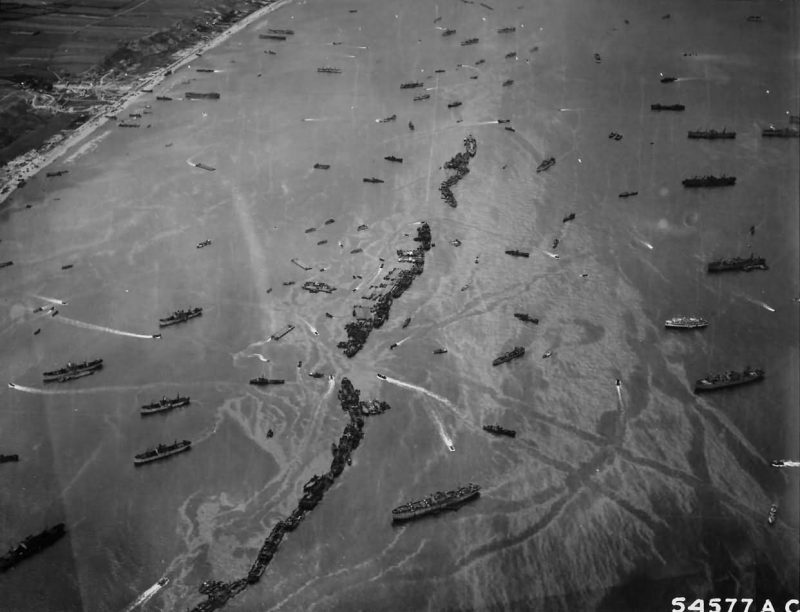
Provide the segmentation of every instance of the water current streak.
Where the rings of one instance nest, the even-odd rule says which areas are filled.
[[[385,402],[360,400],[360,391],[354,388],[349,379],[343,377],[339,393],[340,406],[347,414],[349,419],[339,440],[338,444],[334,444],[332,464],[326,474],[313,476],[303,487],[303,494],[294,511],[283,520],[277,522],[265,540],[246,576],[229,582],[210,580],[203,582],[199,589],[200,593],[206,595],[206,599],[192,608],[192,612],[209,612],[221,607],[230,599],[260,580],[279,547],[285,535],[296,529],[305,517],[322,499],[325,493],[342,473],[346,464],[350,464],[352,452],[358,447],[364,435],[364,417],[377,415],[391,408]]]

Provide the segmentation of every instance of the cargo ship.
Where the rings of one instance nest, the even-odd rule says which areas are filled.
[[[0,572],[4,572],[23,560],[39,552],[52,545],[65,535],[66,531],[64,523],[59,523],[54,526],[44,530],[38,534],[28,536],[18,544],[10,549],[7,553],[0,558]]]
[[[448,510],[456,510],[465,503],[479,496],[480,486],[476,484],[470,483],[455,490],[444,492],[438,491],[422,499],[404,504],[392,510],[392,518],[394,522],[401,522],[415,519],[430,514],[434,514]]]
[[[696,381],[694,390],[696,392],[707,391],[754,382],[763,379],[765,374],[764,370],[756,368],[752,369],[748,367],[741,372],[733,371],[729,371],[719,374],[709,375]]]
[[[448,28],[449,29],[444,30],[442,34],[443,37],[447,37],[457,32],[455,31],[457,30]]]
[[[376,184],[380,183],[384,183],[384,181],[380,179],[373,177],[369,178],[363,178],[363,182],[366,183],[372,183]]]
[[[538,165],[536,171],[537,173],[548,170],[551,167],[556,163],[555,157],[550,157],[542,162]]]
[[[433,354],[437,354],[436,355],[440,354],[444,354],[448,352],[448,349],[446,348],[438,348],[434,350],[433,349]]]
[[[152,414],[165,411],[190,404],[190,397],[187,396],[183,397],[178,394],[175,398],[170,399],[165,396],[160,400],[141,406],[140,411],[142,415]]]
[[[72,379],[64,377],[80,377],[78,375],[88,375],[92,374],[103,367],[103,359],[96,359],[89,361],[85,361],[81,363],[76,363],[68,362],[64,367],[57,370],[45,372],[42,375],[45,382],[63,382],[62,379],[67,380]]]
[[[729,132],[724,127],[722,131],[718,131],[713,129],[688,131],[688,139],[707,139],[711,140],[720,139],[736,139],[736,131]]]
[[[514,438],[516,435],[516,431],[508,429],[498,425],[484,425],[483,429],[488,432],[497,435],[502,435]]]
[[[447,108],[454,108],[458,107],[462,105],[462,102],[458,101],[453,101],[455,102],[449,103],[447,104]]]
[[[197,307],[187,310],[178,310],[167,317],[159,319],[159,327],[165,327],[188,321],[189,320],[201,316],[203,311],[203,307]]]
[[[400,158],[393,155],[390,155],[383,158],[387,161],[399,163],[403,163],[403,158]]]
[[[425,100],[430,98],[430,94],[419,94],[421,95],[414,96],[413,101],[420,101]]]
[[[259,377],[250,380],[249,384],[260,386],[282,384],[286,383],[284,379],[269,379],[260,375]]]
[[[651,111],[685,111],[685,106],[681,104],[676,104],[666,105],[658,103],[654,104],[651,104]]]
[[[215,171],[215,168],[209,165],[205,164],[201,162],[195,162],[197,163],[193,163],[194,167],[202,169],[211,172]]]
[[[407,82],[402,84],[401,84],[400,88],[403,89],[411,89],[416,88],[423,87],[424,83],[422,82]]]
[[[665,327],[670,328],[687,329],[704,328],[709,324],[708,321],[700,317],[694,316],[685,316],[681,315],[669,319],[665,321]]]
[[[513,27],[504,27],[497,30],[498,33],[502,34],[515,32],[517,28]]]
[[[333,67],[321,67],[317,68],[317,73],[325,73],[338,74],[342,72],[343,71],[339,68]]]
[[[754,270],[768,270],[765,258],[756,257],[751,254],[749,257],[745,258],[736,257],[729,259],[716,260],[709,263],[707,270],[710,273],[717,273],[727,271],[744,271],[748,272]]]
[[[495,366],[508,362],[516,358],[518,358],[524,355],[525,351],[524,347],[515,346],[512,350],[502,354],[493,360],[492,365]]]
[[[734,185],[736,181],[736,177],[731,177],[723,175],[719,177],[716,177],[712,175],[701,176],[697,176],[685,179],[682,182],[683,186],[688,188],[697,187],[711,187],[730,186]]]
[[[505,253],[512,256],[528,258],[530,253],[514,249],[510,249],[512,250],[506,250]]]
[[[792,128],[778,128],[770,127],[762,130],[762,137],[797,138],[795,137],[800,137],[800,130]]]
[[[134,464],[138,466],[147,463],[159,460],[178,453],[190,450],[192,441],[184,440],[180,442],[176,441],[169,445],[160,444],[155,448],[149,449],[142,453],[135,455],[134,460]]]

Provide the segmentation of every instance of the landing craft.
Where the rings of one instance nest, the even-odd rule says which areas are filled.
[[[381,374],[377,374],[377,377],[383,380],[385,380],[388,378],[385,375]]]

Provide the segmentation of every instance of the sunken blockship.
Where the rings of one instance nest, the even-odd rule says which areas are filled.
[[[411,269],[392,269],[384,278],[384,284],[388,285],[388,290],[374,298],[374,303],[368,310],[361,307],[353,309],[353,316],[357,319],[346,324],[344,329],[349,339],[338,342],[337,347],[341,349],[347,357],[352,357],[359,352],[366,342],[372,329],[381,327],[389,317],[389,313],[393,300],[399,298],[412,283],[414,278],[424,271],[424,255],[431,247],[431,235],[430,226],[424,221],[417,229],[417,236],[413,239],[421,245],[403,255],[405,261],[413,262]]]
[[[37,534],[28,536],[18,544],[10,549],[7,553],[0,558],[0,573],[7,571],[17,564],[25,559],[34,555],[51,546],[66,534],[65,523],[59,523],[54,526],[43,531]]]
[[[333,458],[328,472],[322,475],[314,475],[305,484],[300,498],[296,507],[287,518],[278,521],[264,541],[246,576],[229,582],[210,580],[203,582],[199,589],[201,594],[206,595],[206,599],[193,608],[191,612],[209,612],[223,605],[231,598],[245,590],[250,585],[259,582],[287,533],[294,531],[300,524],[307,514],[321,502],[325,493],[342,473],[346,465],[351,463],[353,451],[358,447],[364,436],[364,417],[378,415],[390,408],[387,403],[373,400],[369,402],[360,400],[360,391],[353,386],[349,379],[343,377],[338,395],[342,410],[347,414],[348,420],[338,441],[332,444]]]
[[[477,144],[476,140],[472,135],[468,135],[464,140],[465,152],[458,153],[452,158],[444,164],[444,169],[453,170],[456,172],[443,181],[440,187],[440,193],[445,202],[454,208],[458,205],[451,188],[453,186],[469,173],[468,165],[470,160],[475,157],[477,150]]]

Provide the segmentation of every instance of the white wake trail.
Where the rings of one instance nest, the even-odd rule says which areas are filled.
[[[161,590],[165,586],[157,582],[140,595],[135,601],[126,608],[125,608],[124,612],[131,612],[137,608],[145,603]]]
[[[436,413],[432,413],[433,418],[436,422],[439,432],[440,436],[450,452],[455,452],[455,448],[452,439],[448,435],[445,430],[443,424]]]
[[[258,358],[260,361],[265,363],[270,362],[270,359],[258,352],[251,352],[255,347],[260,348],[273,340],[270,336],[265,340],[252,343],[242,350],[232,355],[234,361],[241,358]]]
[[[301,321],[302,321],[307,325],[309,329],[314,335],[319,336],[319,333],[316,328],[311,325],[308,321],[301,317],[300,316]]]
[[[401,381],[390,377],[385,377],[383,380],[399,386],[418,391],[428,396],[441,402],[450,408],[454,410],[455,406],[448,399],[422,387]]]
[[[144,339],[155,339],[160,338],[160,334],[140,334],[116,329],[104,326],[97,325],[68,318],[59,315],[56,320],[81,328],[110,333],[122,336]]]
[[[31,294],[32,296],[38,299],[51,303],[59,305],[67,305],[69,302],[55,298],[51,298],[39,295]]]
[[[800,461],[790,460],[784,460],[782,466],[773,466],[776,467],[800,467]]]

